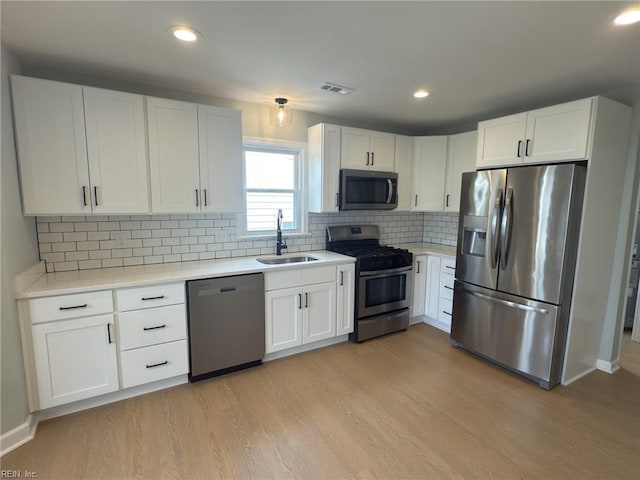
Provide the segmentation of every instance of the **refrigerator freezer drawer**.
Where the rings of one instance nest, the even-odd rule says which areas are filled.
[[[555,349],[564,348],[564,345],[558,345],[558,317],[559,307],[518,297],[471,285],[456,280],[454,288],[454,302],[451,337],[453,341],[472,351],[531,377],[535,377],[543,387],[550,388],[559,382],[561,366]]]

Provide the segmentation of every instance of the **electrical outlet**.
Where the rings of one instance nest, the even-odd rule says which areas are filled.
[[[114,232],[113,236],[115,241],[115,244],[116,248],[123,248],[125,247],[125,243],[128,239],[128,235],[127,232]]]

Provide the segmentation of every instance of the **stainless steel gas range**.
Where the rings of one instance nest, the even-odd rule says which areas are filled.
[[[355,328],[349,339],[359,342],[389,333],[408,328],[410,315],[409,311],[412,277],[411,273],[413,260],[411,253],[407,250],[379,245],[379,228],[375,225],[355,225],[351,226],[327,226],[326,237],[326,246],[327,250],[350,256],[356,257]]]

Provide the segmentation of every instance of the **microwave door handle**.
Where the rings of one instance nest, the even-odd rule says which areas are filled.
[[[394,188],[393,187],[393,183],[391,179],[387,179],[388,189],[388,195],[386,201],[387,204],[390,204],[391,202],[392,201]]]

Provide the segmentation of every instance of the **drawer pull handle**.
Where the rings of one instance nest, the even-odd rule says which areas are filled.
[[[452,314],[443,310],[442,313],[443,313],[449,316],[452,316]]]
[[[168,361],[163,361],[165,362],[162,362],[150,365],[146,365],[146,367],[147,369],[156,367],[166,365],[168,364]]]
[[[88,306],[88,304],[83,304],[81,305],[72,306],[66,307],[59,307],[60,312],[61,311],[77,309],[83,308],[87,308]]]
[[[143,327],[143,330],[146,331],[158,329],[165,328],[166,326],[166,324],[161,324],[163,325],[160,325],[152,327]]]
[[[108,336],[108,343],[110,344],[112,343],[111,332],[111,324],[109,323],[107,324]]]
[[[450,290],[455,290],[451,287],[446,285],[443,287]]]
[[[455,270],[455,267],[449,266],[447,266],[449,265],[445,266],[445,268],[453,270]]]
[[[159,296],[149,297],[142,297],[141,300],[144,301],[153,300],[157,300],[165,298],[164,294]]]

